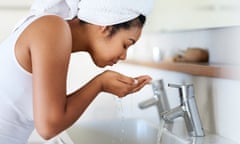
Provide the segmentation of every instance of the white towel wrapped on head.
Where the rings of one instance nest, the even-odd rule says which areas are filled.
[[[104,25],[102,26],[108,25],[112,25],[128,21],[135,18],[141,14],[146,16],[150,11],[152,7],[152,0],[82,0],[78,5],[79,9],[78,14],[78,18],[85,21],[98,25]]]
[[[50,14],[54,14],[60,16],[65,19],[71,19],[77,16],[78,10],[78,6],[79,0],[35,0],[31,7],[31,14],[37,15]]]
[[[36,15],[43,14],[55,14],[60,16],[68,20],[73,18],[76,16],[80,19],[90,23],[103,26],[116,24],[128,21],[135,18],[141,14],[146,16],[149,13],[153,6],[153,1],[155,0],[79,0],[35,0],[31,8],[31,12]]]

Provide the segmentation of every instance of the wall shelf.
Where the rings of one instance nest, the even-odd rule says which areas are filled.
[[[238,66],[220,65],[216,64],[200,63],[192,63],[172,62],[160,62],[160,63],[144,61],[130,60],[128,60],[123,63],[138,65],[143,66],[160,69],[163,70],[167,70],[172,71],[185,73],[197,76],[202,76],[218,78],[222,78],[236,80],[240,80],[240,67]]]

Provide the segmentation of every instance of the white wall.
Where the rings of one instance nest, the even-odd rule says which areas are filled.
[[[191,29],[208,28],[213,27],[232,26],[240,24],[239,16],[239,12],[240,4],[238,0],[203,0],[199,1],[193,0],[156,0],[156,2],[149,18],[150,19],[149,24],[148,30],[172,31],[174,30]]]

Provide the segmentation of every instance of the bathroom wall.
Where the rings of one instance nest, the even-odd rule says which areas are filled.
[[[236,142],[240,143],[240,137],[239,133],[240,129],[239,121],[240,119],[240,115],[237,114],[240,108],[239,102],[240,100],[239,94],[240,90],[240,81],[238,80],[219,79],[215,78],[198,77],[194,77],[193,81],[195,82],[197,92],[199,96],[198,101],[200,104],[202,116],[206,128],[212,131],[236,141]],[[240,50],[239,48],[240,44],[239,38],[240,34],[240,27],[227,27],[229,28],[215,29],[209,29],[210,41],[209,46],[210,58],[210,62],[219,64],[223,64],[230,65],[235,67],[239,67],[240,62],[239,58]]]

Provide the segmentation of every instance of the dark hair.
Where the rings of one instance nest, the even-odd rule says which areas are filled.
[[[118,30],[123,29],[129,29],[131,27],[140,27],[140,28],[144,26],[146,19],[147,18],[143,15],[139,15],[138,17],[129,21],[113,25],[112,26],[111,33],[110,31],[110,36],[114,35]]]
[[[140,28],[144,26],[146,19],[147,18],[143,15],[139,15],[139,16],[133,19],[126,22],[121,23],[113,25],[111,25],[111,29],[110,34],[109,36],[113,36],[118,30],[123,29],[129,29],[131,27],[140,27]],[[87,22],[80,20],[81,23],[89,23]]]

